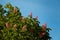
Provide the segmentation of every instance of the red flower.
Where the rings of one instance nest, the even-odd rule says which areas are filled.
[[[25,24],[22,28],[22,30],[24,33],[27,29],[26,30],[26,25]]]
[[[42,32],[43,37],[46,33],[44,32]]]
[[[46,33],[47,32],[41,31],[38,33],[40,38],[44,37]]]
[[[42,29],[45,30],[46,30],[46,26],[47,24],[46,23],[42,25]]]
[[[30,17],[32,17],[32,12],[30,12]]]
[[[25,17],[22,17],[22,22],[25,22]]]
[[[10,26],[11,25],[7,22],[8,23],[5,23],[6,28],[9,28]]]
[[[38,17],[39,16],[34,17],[37,19]]]
[[[17,9],[15,7],[13,11],[15,14],[17,11]]]
[[[25,17],[23,15],[22,20],[25,20]]]

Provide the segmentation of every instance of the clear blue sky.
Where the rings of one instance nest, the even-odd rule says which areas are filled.
[[[59,26],[60,22],[60,0],[0,0],[0,4],[4,5],[8,2],[9,2],[14,6],[18,6],[20,9],[23,16],[28,16],[31,11],[33,13],[33,17],[38,16],[38,20],[42,23],[40,23],[41,25],[45,23],[46,22],[48,27],[49,27],[53,30],[49,32],[51,33],[50,34],[52,38],[52,40],[60,40],[60,24]]]

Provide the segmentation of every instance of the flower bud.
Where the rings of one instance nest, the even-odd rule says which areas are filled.
[[[32,13],[31,11],[29,16],[32,17]]]
[[[37,19],[38,17],[39,16],[34,17]]]

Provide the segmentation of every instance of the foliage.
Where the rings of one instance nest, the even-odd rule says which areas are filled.
[[[41,26],[39,25],[40,23],[37,18],[39,17],[37,15],[34,19],[32,16],[32,11],[28,17],[26,17],[22,16],[19,8],[15,6],[14,8],[10,3],[8,3],[4,6],[0,5],[0,40],[50,40],[50,38],[51,38],[49,34],[49,30],[51,30],[51,29],[46,27],[46,24],[44,24]]]

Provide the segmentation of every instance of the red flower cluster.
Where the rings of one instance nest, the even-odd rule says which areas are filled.
[[[21,21],[24,22],[25,22],[25,17],[23,16]]]
[[[29,16],[32,17],[32,13],[31,11]]]
[[[45,29],[46,31],[46,26],[47,24],[46,23],[42,25],[42,29],[38,34],[40,38],[43,38],[46,34]]]
[[[25,24],[22,28],[22,30],[24,33],[27,29],[26,30],[26,25]]]
[[[34,17],[37,19],[38,17],[39,16]]]
[[[16,13],[17,12],[17,8],[16,10],[15,6],[13,12]]]
[[[8,23],[5,23],[6,28],[9,28],[10,26],[11,25],[7,22]]]
[[[38,34],[40,38],[44,37],[46,33],[47,32],[42,31],[41,30]]]
[[[46,30],[47,23],[46,25],[46,23],[42,25],[42,30]]]

